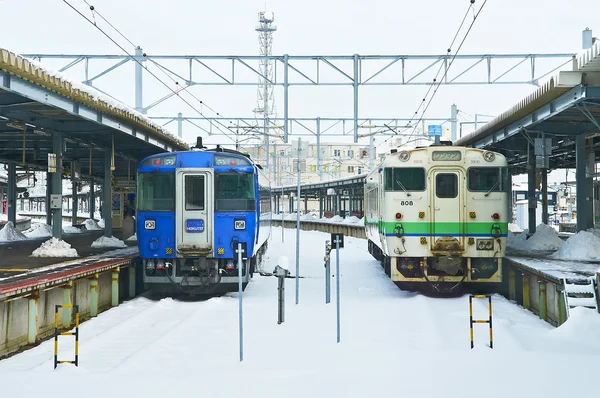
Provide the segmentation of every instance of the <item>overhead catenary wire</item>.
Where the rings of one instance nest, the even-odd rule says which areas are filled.
[[[428,90],[408,124],[411,124],[412,120],[416,116],[423,105],[432,89],[434,90],[432,95],[426,105],[418,120],[414,124],[413,128],[407,140],[409,140],[415,133],[419,123],[423,121],[425,114],[437,92],[437,91],[446,77],[449,70],[456,57],[469,34],[479,14],[487,2],[487,0],[484,0],[484,2],[477,12],[476,14],[473,6],[476,0],[469,0],[470,4],[456,33],[447,51],[446,57],[451,53],[452,47],[458,36],[470,11],[473,10],[474,16],[469,27],[458,48],[454,53],[441,79],[437,80],[443,65],[441,61],[438,72],[433,80],[433,84],[429,86]],[[400,132],[406,132],[410,127],[408,127]],[[393,135],[383,142],[385,143],[393,137]]]
[[[134,61],[144,68],[147,72],[157,80],[201,116],[212,124],[212,121],[208,119],[205,115],[188,101],[180,95],[180,92],[185,90],[191,86],[184,87],[174,90],[154,73],[145,66],[136,57],[131,54],[95,22],[90,19],[86,16],[78,9],[66,0],[61,0],[88,22],[95,27],[112,42],[117,46]],[[93,14],[96,14],[123,37],[134,47],[139,48],[113,25],[109,22],[96,10],[94,6],[83,0],[89,7]],[[203,105],[219,115],[216,111],[210,107],[203,101],[188,92],[192,96]],[[234,144],[236,140],[226,133],[217,126],[217,129],[223,133],[227,138],[231,139]],[[217,120],[216,123],[219,124],[225,128],[231,130],[229,127]],[[166,75],[174,81],[176,85],[180,84],[169,75],[163,71]],[[144,52],[144,58],[146,55]]]
[[[445,79],[449,70],[453,63],[457,55],[462,47],[481,11],[484,7],[488,0],[484,0],[484,2],[475,15],[460,44],[458,48],[452,57],[440,81],[438,82],[430,99],[422,113],[422,115],[419,121],[423,120],[423,118],[433,99],[438,90],[441,85],[441,81]],[[411,133],[411,137],[416,130],[416,125]],[[476,0],[470,0],[472,5]]]

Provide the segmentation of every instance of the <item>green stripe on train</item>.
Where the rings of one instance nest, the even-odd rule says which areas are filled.
[[[499,227],[501,234],[508,234],[508,223],[504,222],[469,222],[465,223],[451,222],[439,222],[435,224],[435,233],[440,234],[457,235],[461,234],[476,235],[491,235],[493,226]],[[429,222],[379,222],[378,228],[379,232],[383,232],[386,234],[393,234],[397,225],[401,224],[405,234],[411,234],[428,235],[433,233],[433,223]]]

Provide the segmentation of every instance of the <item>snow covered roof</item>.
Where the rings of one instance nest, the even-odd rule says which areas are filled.
[[[36,62],[8,50],[0,48],[0,69],[11,74],[69,98],[74,101],[127,122],[135,126],[146,130],[176,145],[178,149],[189,149],[189,145],[175,136],[158,124],[135,110],[101,93],[92,87],[69,79],[65,74],[46,68]]]

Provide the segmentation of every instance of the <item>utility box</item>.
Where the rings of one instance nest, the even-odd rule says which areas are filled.
[[[50,197],[50,209],[61,209],[62,207],[62,195],[60,194],[51,194]]]

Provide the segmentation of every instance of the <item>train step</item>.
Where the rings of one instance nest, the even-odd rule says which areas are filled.
[[[577,307],[584,307],[597,310],[598,309],[596,295],[596,288],[594,279],[591,278],[583,280],[576,280],[570,281],[563,277],[563,284],[564,284],[567,309]]]

